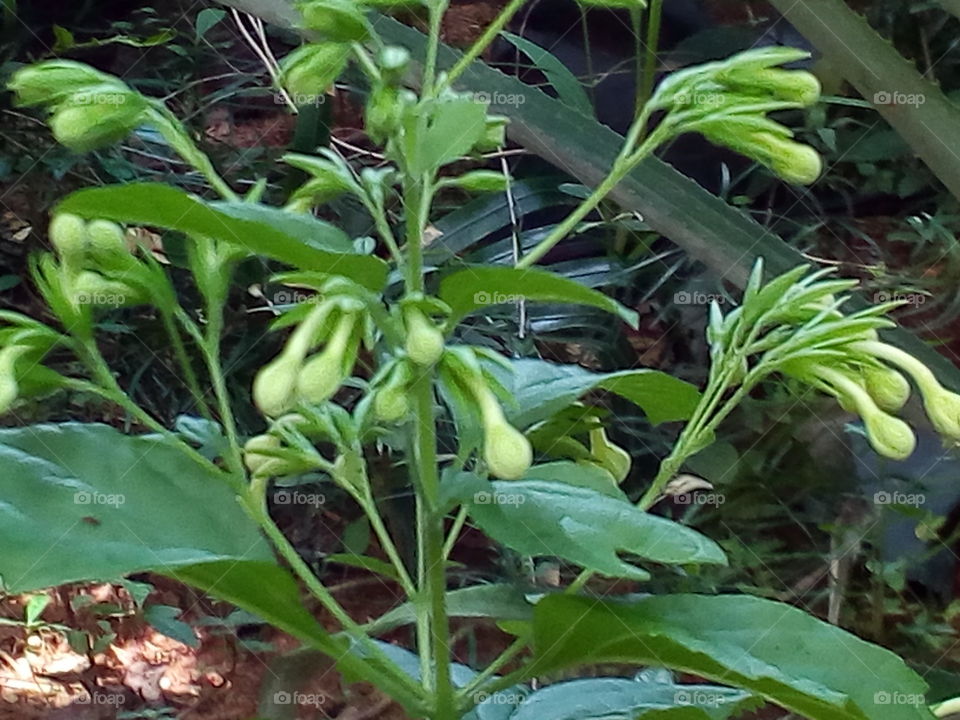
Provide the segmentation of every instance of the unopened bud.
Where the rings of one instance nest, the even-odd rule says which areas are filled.
[[[722,83],[733,89],[751,94],[762,92],[784,101],[793,102],[805,107],[812,105],[819,100],[822,88],[819,81],[812,73],[802,70],[789,70],[777,68],[767,68],[756,70],[747,70],[735,69],[719,75],[717,79]]]
[[[116,88],[108,88],[103,92],[111,92],[123,98],[125,102],[115,103],[105,103],[75,104],[68,102],[56,109],[50,121],[50,126],[56,139],[62,144],[77,152],[87,152],[123,140],[141,124],[146,107],[144,99],[132,92],[120,93]]]
[[[871,366],[865,367],[862,373],[866,390],[881,409],[892,414],[902,409],[909,399],[912,387],[902,374],[885,366]]]
[[[522,478],[532,465],[533,457],[532,447],[526,436],[505,421],[486,426],[484,442],[484,459],[492,475],[507,480],[516,480]]]
[[[254,381],[253,388],[253,395],[254,403],[263,414],[269,417],[277,417],[282,415],[292,408],[296,403],[296,393],[298,376],[302,362],[300,358],[287,356],[282,354],[259,371]]]
[[[876,411],[862,414],[869,442],[877,453],[894,460],[904,460],[912,454],[916,447],[916,438],[910,426],[904,421],[898,418],[887,414],[877,408]]]
[[[67,60],[52,60],[25,67],[15,72],[8,87],[17,94],[18,105],[25,106],[55,104],[85,88],[109,82],[114,79],[85,64]]]
[[[298,5],[304,20],[303,27],[319,34],[327,39],[339,42],[364,42],[369,34],[369,26],[363,13],[355,2],[348,0],[311,0]]]
[[[89,239],[87,223],[78,216],[66,213],[58,213],[51,221],[49,228],[49,237],[62,261],[68,266],[79,267],[86,253]]]
[[[349,52],[349,45],[329,42],[303,46],[286,57],[281,64],[283,83],[287,90],[298,96],[318,96],[324,94],[344,70]]]
[[[591,454],[596,462],[611,474],[618,485],[624,481],[630,472],[632,462],[630,454],[625,450],[609,440],[603,427],[590,430],[590,442]]]
[[[358,319],[355,313],[344,313],[339,320],[333,333],[323,350],[305,363],[299,373],[297,387],[300,397],[308,403],[320,404],[332,397],[341,386],[353,367],[356,356],[356,343],[354,339]]]
[[[29,348],[17,345],[13,345],[0,349],[0,415],[7,413],[19,397],[20,388],[16,378],[15,368],[16,362]]]
[[[279,438],[273,435],[264,434],[250,438],[244,446],[244,462],[248,470],[252,473],[256,474],[266,463],[274,458],[272,455],[263,453],[262,451],[280,450],[281,442]]]
[[[405,313],[406,327],[407,332],[405,346],[408,355],[411,361],[421,366],[431,366],[439,360],[443,353],[445,342],[443,333],[423,312],[416,308],[411,308]]]

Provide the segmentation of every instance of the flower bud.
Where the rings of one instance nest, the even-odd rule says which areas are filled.
[[[880,408],[887,412],[893,413],[901,410],[909,399],[912,387],[902,374],[888,367],[870,365],[863,369],[862,374],[866,390]]]
[[[22,68],[13,75],[9,88],[17,94],[18,105],[27,106],[55,104],[85,88],[115,81],[111,76],[104,74],[85,64],[66,60],[53,60],[39,63]]]
[[[108,86],[101,92],[88,91],[84,102],[73,102],[80,96],[75,96],[56,109],[50,121],[50,126],[56,139],[62,144],[77,152],[87,152],[123,140],[141,124],[146,106],[142,97],[130,91],[124,93]],[[110,94],[119,98],[117,103],[100,103],[88,100],[97,98],[102,94]]]
[[[329,399],[340,387],[352,369],[355,362],[357,349],[356,336],[358,316],[354,313],[343,313],[332,335],[323,350],[305,363],[299,373],[297,388],[300,397],[308,403],[319,404]]]
[[[904,460],[912,454],[916,447],[916,438],[911,428],[907,423],[876,408],[876,412],[870,412],[862,415],[870,444],[877,453],[894,460]]]
[[[117,255],[130,255],[125,238],[125,234],[121,226],[114,222],[100,219],[90,221],[87,227],[89,248],[93,253],[106,256]]]
[[[279,438],[273,435],[265,434],[250,438],[244,446],[244,462],[247,468],[251,473],[255,474],[268,462],[274,458],[274,456],[262,453],[263,450],[279,450],[281,446],[281,442]]]
[[[925,408],[933,426],[939,434],[952,440],[960,442],[960,396],[941,387],[938,392],[930,393],[925,396]]]
[[[0,415],[7,413],[19,397],[20,390],[15,371],[16,361],[30,348],[19,345],[12,345],[0,349]]]
[[[609,440],[603,427],[591,429],[589,434],[591,454],[596,462],[611,474],[618,485],[624,481],[630,472],[632,462],[630,454],[622,448]]]
[[[507,480],[516,480],[522,478],[531,466],[533,459],[532,447],[526,436],[504,420],[502,422],[487,424],[484,441],[484,459],[492,475]]]
[[[74,300],[77,304],[98,307],[126,307],[146,303],[149,299],[146,294],[126,282],[110,279],[94,271],[81,271],[76,277],[72,287],[74,294]]]
[[[507,137],[506,130],[509,119],[504,116],[488,116],[486,119],[486,126],[484,134],[480,141],[474,146],[474,150],[481,153],[488,152],[496,152],[502,149],[506,144]]]
[[[296,96],[321,96],[327,91],[344,70],[349,52],[349,45],[329,42],[303,46],[286,57],[281,63],[282,81],[287,90]]]
[[[365,118],[364,122],[366,132],[375,142],[384,143],[400,124],[403,105],[400,92],[397,88],[389,85],[378,85],[371,91],[365,110]]]
[[[80,266],[86,253],[89,240],[88,227],[85,221],[78,216],[66,213],[58,213],[51,221],[49,228],[49,237],[57,252],[64,264],[76,268]]]
[[[273,361],[261,369],[255,378],[252,391],[254,402],[260,411],[268,417],[275,417],[283,415],[296,404],[296,393],[298,376],[303,359],[282,354]]]
[[[759,92],[771,95],[777,99],[798,104],[805,107],[812,105],[819,100],[822,88],[820,82],[812,73],[802,70],[789,70],[777,68],[769,68],[754,70],[736,68],[719,74],[716,80],[734,90],[751,94]]]
[[[400,361],[390,374],[386,382],[378,390],[374,398],[374,411],[378,420],[387,423],[392,423],[400,421],[410,413],[409,392],[413,374],[409,362]]]
[[[778,139],[780,151],[769,166],[771,170],[786,182],[798,185],[809,185],[815,182],[821,175],[823,171],[822,159],[818,152],[810,146],[788,140]]]
[[[339,42],[364,42],[369,35],[369,26],[363,13],[354,2],[347,0],[311,0],[298,5],[304,20],[303,27],[319,34],[327,39]]]
[[[508,178],[500,172],[487,170],[478,170],[467,173],[452,180],[451,184],[464,190],[471,193],[493,193],[506,191],[508,184]]]
[[[393,81],[399,80],[401,75],[405,72],[409,64],[411,57],[410,52],[402,46],[388,45],[383,48],[379,53],[377,58],[379,66],[388,80]]]
[[[406,329],[407,333],[405,344],[406,351],[410,359],[419,366],[431,366],[439,360],[443,353],[445,342],[443,333],[423,312],[416,308],[410,308],[405,313]]]

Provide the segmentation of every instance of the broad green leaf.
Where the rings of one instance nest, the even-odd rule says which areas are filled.
[[[311,217],[253,203],[209,203],[173,187],[154,183],[137,183],[81,190],[70,195],[57,206],[56,212],[68,212],[87,218],[102,218],[124,223],[148,225],[194,235],[211,237],[266,257],[286,263],[298,269],[344,275],[374,290],[381,290],[386,281],[387,265],[376,257],[354,253],[352,243],[342,231],[330,224]]]
[[[638,317],[636,312],[626,307],[609,296],[549,271],[533,269],[528,270],[503,267],[468,267],[445,277],[440,286],[439,296],[453,309],[453,321],[457,322],[470,313],[493,305],[526,301],[558,302],[593,306],[616,315],[632,327],[637,327]]]
[[[519,588],[508,584],[475,585],[474,586],[451,591],[447,593],[447,611],[450,617],[490,618],[496,620],[518,620],[529,621],[532,617],[532,605]],[[417,618],[415,606],[408,602],[393,609],[373,622],[368,628],[370,634],[382,634],[398,627],[415,623]]]
[[[439,100],[429,106],[430,114],[426,119],[411,115],[406,121],[407,160],[411,174],[418,176],[435,170],[466,155],[483,136],[486,125],[486,105],[472,97],[462,97],[446,100]]]
[[[489,536],[519,553],[530,556],[556,556],[604,575],[645,580],[651,576],[646,571],[621,559],[617,553],[628,553],[650,561],[669,564],[690,564],[695,563],[726,564],[726,556],[715,542],[697,532],[665,518],[645,512],[626,501],[608,496],[592,489],[544,479],[486,482],[471,473],[460,473],[445,479],[444,497],[455,496],[469,506],[470,517]]]
[[[687,717],[705,720],[724,720],[758,704],[750,694],[729,688],[705,685],[679,685],[669,680],[664,683],[655,679],[591,678],[564,682],[542,688],[529,696],[519,705],[510,720],[609,720],[613,718],[647,719],[657,717],[653,711],[684,708],[689,713]]]
[[[509,32],[505,32],[501,34],[512,44],[529,57],[532,63],[543,72],[547,79],[556,91],[560,101],[569,107],[584,115],[591,117],[595,116],[593,106],[587,93],[580,81],[561,61],[548,51],[527,39]]]
[[[226,14],[224,10],[213,8],[205,8],[198,13],[195,25],[195,37],[198,42],[206,35],[209,30],[223,20]]]
[[[198,464],[165,440],[154,437],[129,437],[105,425],[70,423],[0,431],[0,546],[6,548],[0,560],[0,573],[7,590],[16,593],[75,581],[111,579],[144,570],[164,570],[186,565],[227,560],[236,562],[272,560],[272,553],[253,522],[246,516],[219,473]]]
[[[642,369],[607,373],[596,373],[574,365],[563,365],[535,359],[512,360],[513,374],[503,372],[502,380],[516,402],[506,407],[511,423],[523,428],[548,418],[567,407],[591,390],[604,389],[619,395],[639,406],[653,424],[688,419],[695,409],[700,397],[699,391],[692,385],[659,371]]]
[[[417,691],[401,671],[390,663],[378,662],[367,664],[361,661],[361,653],[347,637],[329,633],[306,608],[298,585],[289,572],[274,563],[232,562],[221,562],[180,568],[166,573],[180,581],[201,589],[211,595],[230,602],[242,609],[252,613],[336,661],[341,670],[356,680],[374,683],[403,705],[414,716],[422,706]]]
[[[144,609],[143,618],[155,629],[166,636],[193,648],[199,648],[201,642],[189,624],[179,618],[183,611],[177,607],[165,605],[150,605]]]
[[[596,663],[626,663],[674,668],[751,692],[806,718],[814,720],[930,720],[933,716],[923,700],[927,684],[896,655],[788,605],[752,596],[663,595],[622,602],[555,594],[543,599],[534,609],[535,660],[531,672],[537,674]]]

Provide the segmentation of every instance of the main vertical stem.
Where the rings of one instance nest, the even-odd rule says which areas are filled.
[[[449,623],[446,606],[446,587],[443,514],[439,509],[440,480],[438,469],[436,428],[434,415],[433,370],[423,370],[412,387],[415,415],[411,443],[418,490],[417,531],[419,559],[417,610],[419,650],[424,661],[422,665],[424,686],[434,694],[432,720],[457,720],[456,705],[450,670]],[[429,213],[431,191],[428,177],[408,178],[404,186],[407,213],[406,233],[407,272],[406,281],[408,294],[421,294],[424,288],[422,250],[422,240]]]

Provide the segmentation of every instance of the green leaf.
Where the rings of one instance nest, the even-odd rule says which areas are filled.
[[[178,580],[201,589],[211,595],[230,602],[242,609],[252,613],[335,660],[342,671],[359,680],[373,683],[403,705],[412,715],[417,716],[422,707],[419,691],[398,668],[393,665],[372,660],[368,663],[363,662],[360,653],[347,638],[329,633],[311,614],[304,605],[298,585],[288,571],[273,563],[235,562],[230,561],[178,568],[165,573]]]
[[[653,715],[654,711],[684,708],[688,714],[677,716],[706,720],[724,720],[757,704],[750,694],[724,687],[704,685],[678,685],[667,676],[666,681],[658,679],[591,678],[559,683],[541,689],[527,697],[517,708],[509,720],[608,720],[612,718],[651,719],[662,715]]]
[[[355,254],[350,240],[342,231],[330,224],[311,217],[252,203],[209,203],[170,186],[153,183],[135,183],[126,185],[81,190],[70,195],[57,206],[55,212],[68,212],[90,219],[101,218],[123,223],[148,225],[216,239],[303,270],[311,270],[346,276],[378,292],[386,282],[387,264],[375,257]]]
[[[199,639],[189,624],[179,619],[182,612],[180,608],[166,605],[151,605],[144,609],[144,619],[156,630],[166,636],[193,648],[197,648],[201,645]]]
[[[364,555],[351,553],[337,553],[329,555],[325,558],[326,562],[343,565],[369,571],[389,578],[395,581],[399,581],[399,576],[394,566],[379,559]]]
[[[557,58],[545,49],[525,38],[508,32],[502,32],[503,37],[528,56],[533,64],[542,71],[557,93],[559,100],[569,107],[584,115],[591,117],[595,115],[593,106],[587,93],[577,77]]]
[[[489,618],[497,620],[508,620],[531,621],[533,604],[527,600],[525,594],[515,586],[507,584],[476,585],[446,593],[447,610],[450,617]],[[395,608],[374,621],[368,628],[368,632],[373,635],[383,634],[401,626],[414,624],[417,618],[415,605],[408,602]]]
[[[197,41],[201,40],[213,27],[223,20],[226,15],[226,11],[216,8],[205,8],[198,13],[195,25],[196,33],[195,37]]]
[[[418,176],[435,170],[466,155],[483,136],[486,128],[486,105],[469,96],[438,101],[430,107],[430,116],[425,119],[413,114],[406,119],[406,151],[410,174]]]
[[[661,595],[628,602],[598,601],[592,598],[554,595],[543,599],[534,609],[534,640],[536,656],[530,673],[538,675],[563,668],[598,663],[626,663],[673,668],[750,691],[805,718],[816,720],[928,720],[934,718],[924,703],[925,682],[892,652],[867,642],[786,604],[748,596]]]
[[[624,561],[618,556],[619,552],[629,553],[654,562],[672,564],[704,563],[726,564],[726,556],[713,541],[697,532],[665,518],[644,512],[629,502],[603,494],[593,489],[545,479],[487,482],[473,474],[464,472],[445,479],[444,495],[468,504],[470,517],[490,537],[522,554],[530,556],[556,556],[604,575],[644,580],[650,577],[646,571]],[[543,474],[542,467],[530,474]]]
[[[439,296],[453,309],[453,321],[457,322],[472,312],[493,305],[526,301],[559,302],[592,306],[616,315],[632,327],[638,327],[638,314],[605,294],[546,270],[475,266],[457,271],[445,277],[440,286]]]
[[[254,524],[243,512],[221,475],[187,457],[170,442],[156,437],[129,437],[105,425],[70,423],[0,431],[0,545],[7,549],[0,558],[0,573],[8,591],[14,593],[83,580],[107,580],[144,570],[160,570],[219,560],[270,560],[273,555]]]
[[[653,424],[689,419],[696,407],[701,394],[694,386],[660,371],[640,369],[608,373],[596,373],[574,365],[562,365],[535,359],[512,360],[513,374],[503,372],[502,381],[515,400],[515,404],[506,408],[509,419],[515,425],[522,428],[546,419],[567,407],[591,390],[604,389],[615,393],[639,406]]]
[[[51,601],[51,597],[46,594],[38,594],[30,597],[24,609],[24,621],[29,626],[35,625],[40,618],[44,610]]]

